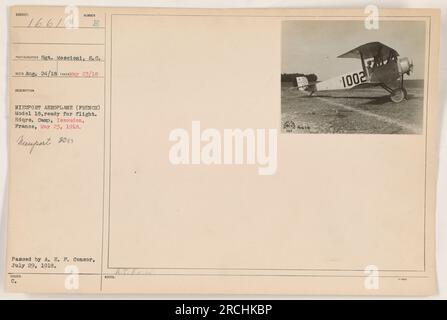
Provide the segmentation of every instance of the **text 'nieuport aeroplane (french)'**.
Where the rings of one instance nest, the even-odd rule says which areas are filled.
[[[318,91],[340,90],[351,89],[360,87],[365,88],[365,87],[380,86],[390,93],[390,97],[392,101],[397,103],[403,101],[407,96],[407,92],[404,86],[404,74],[410,75],[413,70],[413,62],[408,58],[400,58],[397,51],[379,42],[370,42],[339,56],[338,58],[353,58],[360,59],[362,68],[361,70],[347,73],[321,82],[309,82],[307,78],[301,76],[296,78],[298,90],[310,92],[310,95]]]

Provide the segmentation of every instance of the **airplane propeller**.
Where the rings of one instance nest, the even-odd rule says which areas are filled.
[[[399,59],[399,66],[401,74],[405,74],[410,75],[411,72],[413,72],[414,64],[413,65],[413,60],[409,58],[403,58]]]
[[[410,75],[413,71],[414,67],[413,60],[411,57],[409,60],[409,68],[408,75]]]

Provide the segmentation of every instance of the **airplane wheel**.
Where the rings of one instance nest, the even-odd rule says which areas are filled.
[[[391,94],[390,99],[391,97],[392,102],[397,103],[401,102],[406,98],[407,94],[406,90],[403,88],[397,88],[399,89],[394,89]]]

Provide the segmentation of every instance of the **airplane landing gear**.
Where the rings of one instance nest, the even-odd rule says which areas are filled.
[[[407,99],[407,92],[405,88],[404,89],[403,74],[401,77],[400,86],[399,88],[393,89],[388,86],[385,84],[384,83],[380,84],[382,88],[383,88],[390,93],[390,97],[391,101],[395,103],[399,103],[403,101],[405,99]]]
[[[392,90],[390,97],[391,101],[395,103],[399,103],[403,101],[407,97],[407,93],[406,89],[402,87],[403,88],[399,88]]]

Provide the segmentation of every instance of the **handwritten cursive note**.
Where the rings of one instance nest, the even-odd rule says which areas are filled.
[[[32,153],[36,147],[41,147],[50,146],[51,144],[51,137],[46,138],[42,140],[38,140],[26,138],[25,139],[23,135],[18,138],[17,143],[19,146],[23,146],[28,148],[29,150],[29,154],[33,154]]]

